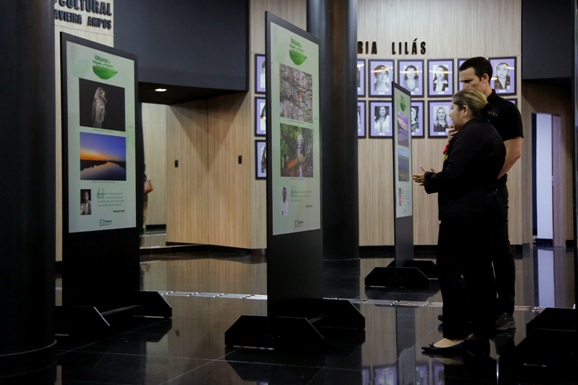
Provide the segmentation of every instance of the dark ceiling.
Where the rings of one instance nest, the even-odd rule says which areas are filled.
[[[115,26],[114,47],[119,50],[133,54],[138,58],[137,80],[139,89],[138,98],[140,102],[170,105],[241,92],[247,92],[249,75],[249,0],[221,0],[217,1],[197,0],[175,0],[160,2],[156,0],[123,0],[115,3]],[[159,86],[168,90],[163,93],[158,93],[153,90]]]
[[[140,82],[138,85],[138,101],[143,103],[162,104],[168,105],[179,104],[191,101],[207,99],[219,96],[237,93],[240,91],[212,89],[193,87],[189,87]],[[158,88],[164,88],[168,91],[162,92],[158,92],[154,90]]]

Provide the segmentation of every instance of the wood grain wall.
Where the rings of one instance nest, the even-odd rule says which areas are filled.
[[[166,192],[166,206],[167,224],[166,241],[171,242],[198,243],[209,244],[207,220],[211,217],[208,204],[209,198],[208,182],[209,174],[208,130],[207,101],[201,101],[178,106],[172,106],[167,109],[167,129],[166,174],[167,183]]]
[[[148,209],[146,225],[164,225],[167,223],[166,218],[166,199],[167,149],[166,141],[167,139],[167,106],[156,104],[149,104],[143,103],[142,108],[144,155],[146,170],[146,175],[153,185],[154,190],[148,196]]]

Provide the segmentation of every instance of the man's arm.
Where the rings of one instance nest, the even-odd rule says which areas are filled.
[[[522,145],[523,137],[516,137],[516,138],[504,141],[504,143],[506,150],[506,155],[504,164],[502,169],[499,174],[498,179],[507,173],[515,163],[521,156],[522,152]]]

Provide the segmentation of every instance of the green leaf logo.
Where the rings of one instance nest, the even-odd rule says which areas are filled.
[[[106,80],[111,78],[117,75],[118,71],[114,67],[113,63],[109,59],[103,56],[96,54],[93,60],[93,71],[100,79]]]
[[[296,52],[291,50],[289,54],[291,59],[296,65],[300,65],[307,60],[307,56],[302,53]]]
[[[298,41],[292,38],[290,44],[289,56],[293,63],[297,65],[301,65],[303,63],[307,60],[307,56],[305,55],[304,50],[302,44]]]
[[[402,95],[400,102],[400,107],[402,111],[405,111],[407,106],[405,98]]]
[[[95,66],[97,65],[93,66],[93,72],[100,78],[106,80],[111,78],[116,75],[119,72],[111,68],[107,68],[100,66]]]

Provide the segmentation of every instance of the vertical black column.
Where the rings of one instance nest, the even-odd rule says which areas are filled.
[[[573,86],[572,93],[572,103],[574,107],[573,115],[574,125],[573,137],[574,147],[573,168],[574,172],[573,175],[573,195],[574,199],[573,216],[574,234],[573,238],[574,244],[574,268],[575,306],[578,301],[578,171],[578,86],[578,4],[578,0],[573,2],[574,23],[573,56],[573,65],[572,82]],[[574,340],[574,346],[578,346],[578,332],[576,332]],[[578,317],[576,317],[576,330],[578,331]]]
[[[0,216],[2,223],[0,240],[0,376],[11,375],[48,367],[55,362],[54,310],[55,282],[55,101],[54,23],[53,14],[54,0],[31,1],[1,1],[0,10],[4,20],[0,24],[0,51],[2,55],[0,62],[0,163],[2,167],[0,174]]]
[[[356,106],[357,106],[356,71],[357,55],[357,0],[308,0],[307,28],[309,32],[319,37],[321,44],[321,77],[320,81],[321,103],[321,119],[322,135],[321,140],[323,177],[322,182],[323,209],[322,213],[324,260],[359,260],[359,214],[358,191],[358,155]]]

